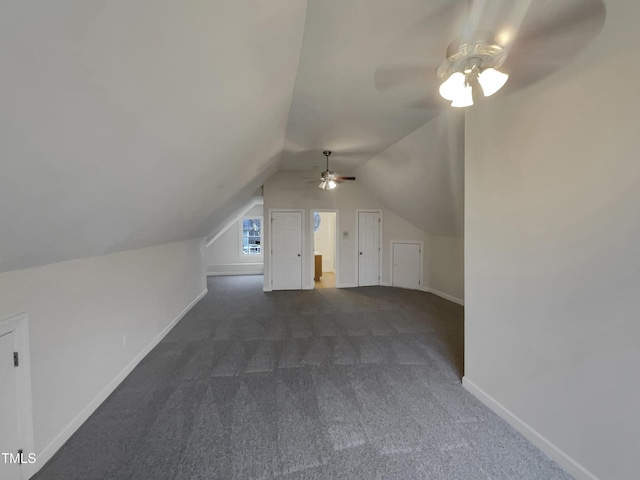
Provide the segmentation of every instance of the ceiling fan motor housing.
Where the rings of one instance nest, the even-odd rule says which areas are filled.
[[[494,35],[490,31],[478,30],[472,37],[466,36],[460,37],[455,40],[448,46],[446,54],[447,58],[440,66],[438,70],[438,75],[442,80],[446,80],[452,73],[461,72],[467,75],[471,75],[478,74],[487,69],[492,68],[496,69],[501,66],[506,58],[506,49],[496,43]]]

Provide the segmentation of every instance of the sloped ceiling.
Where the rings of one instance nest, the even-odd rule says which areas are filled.
[[[460,33],[467,11],[466,0],[404,0],[397,2],[378,0],[309,0],[304,39],[281,165],[283,169],[300,170],[309,169],[316,165],[323,167],[323,149],[333,150],[332,165],[342,173],[350,173],[371,158],[433,118],[449,105],[437,95],[435,72],[444,55],[448,43]],[[389,85],[385,69],[424,66],[409,85]]]
[[[322,149],[333,149],[332,169],[344,174],[354,174],[395,212],[430,234],[457,235],[461,228],[463,115],[440,113],[450,109],[438,95],[435,73],[449,42],[461,32],[468,17],[467,0],[234,0],[211,1],[191,0],[0,0],[0,136],[0,272],[214,234],[269,176],[280,169],[322,171]],[[529,1],[491,0],[471,3],[476,27],[516,26],[532,10],[534,27],[555,18],[566,23],[576,18],[597,33],[594,12],[604,21],[602,0]],[[577,42],[562,29],[549,29],[538,58],[553,48],[554,35],[566,37],[564,57],[554,58],[542,71],[545,75],[560,67],[588,41]],[[519,70],[540,66],[520,61]]]
[[[299,0],[235,1],[166,0],[80,1],[0,0],[0,62],[2,66],[0,94],[0,272],[207,235],[213,223],[226,217],[245,195],[248,199],[265,177],[276,170],[292,96],[305,23],[306,3]]]
[[[426,233],[438,236],[459,236],[463,235],[464,219],[464,111],[450,109],[419,128],[372,159],[356,171],[358,181],[375,193],[377,198],[389,208]]]

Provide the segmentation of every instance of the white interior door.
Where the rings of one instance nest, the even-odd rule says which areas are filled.
[[[402,288],[413,289],[420,289],[420,245],[413,243],[393,243],[393,286]]]
[[[14,346],[14,336],[13,331],[0,336],[0,452],[16,455],[20,447],[19,442],[17,406],[17,381],[13,358]],[[9,457],[2,457],[0,461],[0,478],[8,480],[21,480],[21,468],[19,464],[10,461]]]
[[[377,212],[358,212],[358,286],[364,286],[379,285],[379,266],[380,244],[380,214]]]
[[[271,281],[273,290],[302,290],[302,212],[272,212],[271,217]]]

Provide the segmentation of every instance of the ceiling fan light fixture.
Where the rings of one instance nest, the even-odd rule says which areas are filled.
[[[334,180],[330,179],[323,179],[318,186],[320,189],[327,190],[331,190],[335,188],[336,188],[337,184]]]
[[[456,97],[452,100],[451,106],[458,108],[472,106],[473,104],[473,91],[471,85],[466,85],[457,93]]]
[[[447,57],[438,70],[438,75],[443,81],[439,90],[441,96],[447,100],[452,101],[452,107],[464,107],[473,105],[473,87],[479,83],[485,96],[494,95],[506,82],[509,76],[497,70],[506,58],[506,50],[495,42],[493,33],[486,31],[476,31],[473,39],[461,37],[450,44],[447,50]]]
[[[479,73],[478,80],[482,88],[485,97],[491,96],[503,87],[508,79],[508,75],[493,68],[488,68]]]
[[[465,86],[465,81],[466,81],[464,73],[460,72],[454,72],[440,85],[439,92],[442,97],[450,101],[454,100],[458,97]]]

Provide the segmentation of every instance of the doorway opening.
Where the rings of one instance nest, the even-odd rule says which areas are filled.
[[[312,268],[314,284],[314,288],[336,288],[338,283],[338,259],[337,234],[338,230],[337,225],[337,211],[323,211],[320,210],[311,212],[312,244],[314,254]]]

